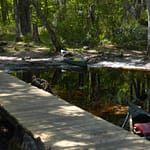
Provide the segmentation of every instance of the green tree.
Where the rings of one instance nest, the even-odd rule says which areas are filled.
[[[132,48],[137,45],[137,47],[145,47],[147,43],[147,12],[147,0],[113,0],[115,1],[107,0],[102,1],[98,0],[39,0],[12,0],[0,0],[0,25],[8,24],[16,28],[16,39],[19,39],[20,34],[25,35],[32,32],[34,36],[35,41],[39,41],[41,35],[35,34],[40,29],[47,29],[47,31],[51,36],[51,40],[52,42],[58,50],[62,47],[62,43],[67,46],[76,46],[80,47],[84,45],[95,46],[101,44],[105,44],[105,42],[110,42],[117,45],[125,47]],[[37,6],[33,9],[31,3]],[[35,9],[37,13],[39,18],[35,14]],[[34,32],[31,30],[34,29]]]
[[[147,48],[147,52],[149,56],[150,54],[150,0],[148,0],[148,35]]]
[[[59,51],[63,48],[58,38],[55,33],[51,24],[46,17],[42,12],[38,5],[38,4],[37,0],[32,0],[32,3],[35,8],[36,12],[38,16],[42,21],[51,37],[51,39],[56,49],[56,51],[61,52]]]

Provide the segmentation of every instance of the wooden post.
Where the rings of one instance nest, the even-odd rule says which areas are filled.
[[[133,133],[133,124],[132,115],[130,113],[129,120],[130,132]]]
[[[150,89],[148,89],[147,104],[147,112],[150,112]]]
[[[148,74],[147,77],[147,96],[148,94],[147,99],[147,112],[150,112],[150,74]]]
[[[88,68],[89,78],[89,82],[88,80],[89,84],[88,86],[90,87],[88,87],[89,91],[88,96],[88,104],[91,100],[91,96],[92,92],[90,91],[92,91],[91,87],[92,89],[91,85],[92,87],[91,82],[91,73],[92,75],[90,68]]]
[[[37,23],[33,23],[33,39],[36,43],[40,43],[41,41],[39,36],[38,27]]]

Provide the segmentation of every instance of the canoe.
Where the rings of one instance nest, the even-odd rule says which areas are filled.
[[[86,67],[87,65],[87,60],[84,59],[84,58],[76,56],[72,57],[64,57],[64,62],[71,65],[74,65],[82,67]]]

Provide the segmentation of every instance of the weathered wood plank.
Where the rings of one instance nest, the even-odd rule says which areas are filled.
[[[36,88],[21,81],[7,74],[0,72],[0,102],[9,113],[16,117],[19,122],[26,128],[32,132],[36,137],[40,136],[41,138],[47,145],[52,147],[52,150],[59,150],[86,149],[90,149],[97,150],[95,149],[106,150],[112,150],[116,149],[120,150],[131,149],[141,150],[150,149],[150,142],[145,140],[122,129],[81,109],[68,103],[63,100],[44,91]]]

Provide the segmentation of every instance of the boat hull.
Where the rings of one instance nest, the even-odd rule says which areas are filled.
[[[64,62],[69,64],[78,66],[85,67],[87,66],[87,61],[82,59],[66,58],[65,57]]]

